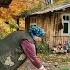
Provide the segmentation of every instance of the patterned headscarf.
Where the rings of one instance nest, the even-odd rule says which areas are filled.
[[[37,36],[42,38],[43,36],[44,38],[45,33],[44,29],[43,29],[40,27],[34,24],[35,25],[30,25],[29,32],[31,33],[32,37]]]

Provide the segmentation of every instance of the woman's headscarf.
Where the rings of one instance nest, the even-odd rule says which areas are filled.
[[[44,38],[45,33],[44,29],[43,29],[35,24],[34,25],[30,25],[29,32],[31,33],[32,37],[37,36],[42,38],[43,36]]]

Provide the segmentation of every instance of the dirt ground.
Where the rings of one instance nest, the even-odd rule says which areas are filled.
[[[52,54],[48,56],[44,56],[43,58],[43,56],[39,58],[42,58],[42,63],[45,67],[47,70],[70,70],[70,54],[67,54],[63,55],[65,54],[59,55]],[[28,60],[17,69],[19,70],[40,70],[38,69],[37,69],[33,66],[29,60]]]

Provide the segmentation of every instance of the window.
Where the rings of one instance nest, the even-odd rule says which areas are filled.
[[[68,23],[64,23],[63,33],[68,33]]]
[[[63,19],[64,20],[69,20],[70,19],[69,16],[65,16],[64,14]]]
[[[70,35],[70,14],[63,14],[62,19],[63,28],[62,33],[64,35]]]
[[[52,4],[53,2],[53,0],[45,0],[45,3],[48,4]]]

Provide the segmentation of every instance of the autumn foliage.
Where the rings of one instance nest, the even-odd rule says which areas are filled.
[[[2,2],[0,5],[1,5],[2,7],[0,7],[0,38],[3,38],[12,32],[11,32],[16,31],[19,26],[17,24],[16,18],[14,17],[19,16],[21,13],[33,9],[34,7],[37,7],[39,3],[39,0],[13,0],[11,2],[7,8],[3,7],[3,5],[4,3],[7,4],[8,0],[6,0],[6,2],[3,3],[2,1],[4,1],[4,0],[0,1],[0,2]]]

